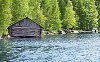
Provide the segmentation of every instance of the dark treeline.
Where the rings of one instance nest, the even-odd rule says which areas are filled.
[[[100,26],[100,0],[0,0],[0,34],[6,34],[8,33],[7,28],[7,27],[16,22],[17,22],[22,19],[28,16],[30,18],[39,24],[44,28],[44,30],[48,31],[57,32],[59,30],[64,29],[68,29],[85,30],[90,30],[94,27],[95,27],[99,28]]]

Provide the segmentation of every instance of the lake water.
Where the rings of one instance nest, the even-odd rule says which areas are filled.
[[[6,39],[0,40],[0,62],[100,62],[100,34],[68,34],[66,35],[54,35],[44,36],[40,39],[29,38],[11,39],[6,40],[8,39]]]

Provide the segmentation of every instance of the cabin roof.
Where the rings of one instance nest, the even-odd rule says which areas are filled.
[[[27,17],[17,22],[10,25],[7,29],[8,29],[12,26],[16,24],[22,22],[20,21],[24,21],[24,19],[28,19],[34,23],[35,23],[42,28],[44,28],[29,18]]]

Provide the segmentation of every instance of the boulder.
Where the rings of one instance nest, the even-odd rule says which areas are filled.
[[[2,35],[0,35],[0,39],[2,39]]]
[[[1,36],[0,34],[0,39],[6,38],[7,39],[11,38],[11,36],[10,35],[6,35],[2,34]]]
[[[65,31],[61,30],[57,32],[59,33],[57,34],[66,34]]]
[[[7,38],[11,38],[11,36],[9,35],[7,35]]]
[[[78,31],[74,30],[70,30],[71,33],[80,33]]]
[[[54,33],[48,32],[46,32],[46,35],[54,35]]]

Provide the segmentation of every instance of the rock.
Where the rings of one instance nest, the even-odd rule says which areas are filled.
[[[2,35],[0,35],[0,39],[2,39]]]
[[[78,31],[74,30],[70,30],[71,33],[80,33]]]
[[[66,34],[65,31],[61,30],[57,32],[59,33],[57,34]]]
[[[11,38],[11,36],[9,35],[7,35],[7,38]]]
[[[6,35],[2,34],[1,36],[0,34],[0,39],[4,39],[2,38],[8,39],[12,37],[10,35]]]
[[[54,35],[54,33],[48,32],[47,31],[46,35]]]
[[[93,28],[92,31],[92,33],[98,33],[98,29],[97,28]]]

